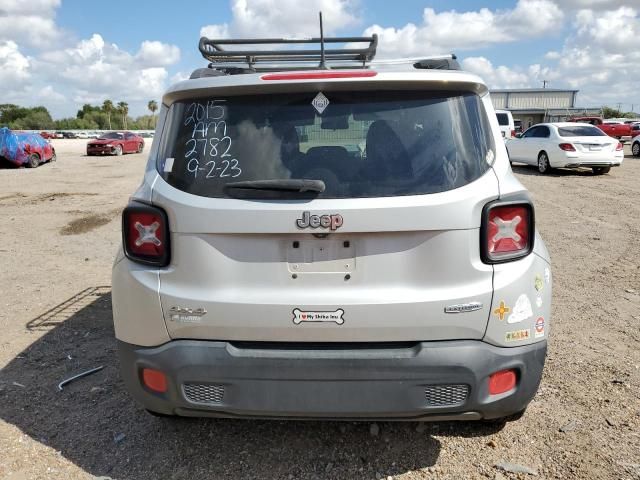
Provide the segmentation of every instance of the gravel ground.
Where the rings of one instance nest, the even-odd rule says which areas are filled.
[[[141,154],[104,158],[82,156],[85,141],[55,140],[59,161],[36,169],[0,169],[0,437],[0,479],[51,478],[175,479],[180,478],[335,479],[510,478],[640,479],[640,182],[640,160],[628,156],[623,166],[604,176],[594,176],[588,171],[559,171],[547,176],[538,175],[534,169],[514,166],[515,172],[535,198],[538,226],[552,255],[554,279],[553,328],[542,387],[522,419],[502,426],[466,423],[380,423],[206,420],[198,419],[163,420],[147,415],[126,393],[118,376],[110,306],[110,268],[119,240],[119,212],[142,177],[147,150]],[[70,375],[103,364],[104,369],[59,391],[56,384]]]

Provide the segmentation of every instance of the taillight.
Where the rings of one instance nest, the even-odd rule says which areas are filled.
[[[303,80],[326,79],[362,78],[377,76],[377,71],[368,70],[358,71],[348,71],[330,70],[328,71],[316,71],[306,72],[280,73],[266,74],[261,76],[261,80]]]
[[[170,258],[170,252],[168,222],[166,214],[162,209],[145,205],[128,205],[123,212],[123,222],[122,226],[124,251],[126,256],[133,261],[148,265],[162,267],[168,265]]]
[[[618,142],[616,146],[616,151],[622,151],[623,149],[623,144],[620,142]]]
[[[576,151],[575,147],[570,143],[561,143],[560,145],[559,143],[559,148],[564,151]]]
[[[483,262],[491,264],[506,262],[527,256],[533,249],[535,231],[533,207],[531,203],[518,201],[497,201],[484,206],[481,227],[481,255]]]
[[[516,132],[515,130],[511,130],[511,138],[514,138],[516,136]]]

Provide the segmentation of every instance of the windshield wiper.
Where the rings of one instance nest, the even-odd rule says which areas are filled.
[[[310,192],[321,193],[325,191],[326,186],[322,180],[312,179],[275,179],[273,180],[259,180],[231,182],[225,185],[224,189],[236,189],[279,192],[299,192],[297,193]]]

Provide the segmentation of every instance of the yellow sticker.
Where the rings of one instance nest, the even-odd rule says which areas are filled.
[[[520,330],[508,332],[505,333],[505,342],[511,342],[515,341],[528,340],[530,337],[530,330],[528,329],[523,329],[525,330]]]
[[[500,301],[500,306],[494,310],[494,314],[498,316],[501,321],[504,320],[504,316],[512,310],[510,308],[506,306],[504,301]]]
[[[543,289],[544,283],[541,275],[537,274],[535,278],[534,284],[536,291],[540,291]]]

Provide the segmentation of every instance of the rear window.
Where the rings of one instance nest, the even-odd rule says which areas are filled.
[[[252,96],[212,97],[174,103],[169,110],[159,151],[157,168],[162,177],[173,186],[191,194],[208,197],[234,197],[234,182],[299,179],[322,180],[327,188],[321,193],[313,193],[320,198],[342,198],[396,196],[434,193],[458,188],[475,180],[487,171],[494,157],[493,138],[481,100],[476,94],[455,92],[431,94],[423,92],[314,92]],[[283,191],[268,198],[292,198],[296,193]],[[255,197],[260,199],[260,190],[255,190]]]
[[[508,115],[505,113],[497,113],[496,115],[500,126],[509,126],[509,124],[510,124]]]
[[[576,126],[558,127],[558,132],[559,136],[564,137],[570,137],[593,136],[607,136],[603,131],[596,127],[584,125],[585,126]]]

